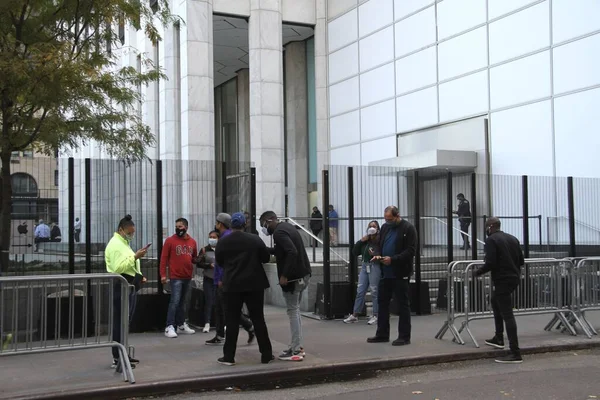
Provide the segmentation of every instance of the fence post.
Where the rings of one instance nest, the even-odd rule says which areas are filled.
[[[357,259],[352,255],[353,247],[355,243],[355,226],[354,203],[354,190],[353,167],[348,167],[348,220],[349,228],[348,226],[349,242],[349,270],[348,272],[350,288],[349,309],[351,314],[355,298],[357,277]]]
[[[330,319],[332,318],[331,309],[331,300],[330,259],[330,239],[329,228],[330,222],[327,210],[329,203],[329,170],[323,170],[322,175],[323,199],[323,206],[324,210],[323,215],[324,222],[323,245],[323,288],[324,310],[325,318]]]
[[[160,262],[163,245],[163,239],[162,241],[163,233],[163,195],[162,160],[156,160],[156,186],[157,190],[156,195],[157,221],[156,242],[157,240],[157,262],[156,266],[157,286],[159,295],[163,293],[163,289],[160,274]]]
[[[253,230],[256,229],[256,223],[257,219],[256,212],[257,212],[256,207],[256,168],[251,166],[250,171],[250,215],[252,227]]]
[[[68,233],[68,250],[69,248],[68,262],[69,274],[75,274],[75,257],[74,234],[73,228],[75,223],[74,218],[75,207],[74,192],[74,158],[69,156],[68,163]]]
[[[530,248],[529,225],[529,214],[528,191],[528,178],[525,174],[522,177],[522,204],[523,226],[523,232],[524,258],[530,258]]]
[[[447,217],[447,258],[448,258],[447,262],[449,263],[453,261],[453,213],[452,207],[453,197],[452,172],[448,170],[447,175]]]
[[[226,169],[227,164],[224,160],[221,164],[222,173],[222,177],[221,182],[222,180],[222,208],[221,212],[226,213],[227,213],[227,167]]]
[[[85,162],[85,222],[86,220],[85,229],[85,256],[86,274],[91,273],[91,223],[92,216],[91,215],[91,159],[86,157]]]
[[[415,254],[415,275],[416,305],[417,315],[422,315],[421,292],[421,284],[422,280],[421,271],[421,250],[420,237],[421,239],[420,230],[420,191],[419,172],[415,170],[413,174],[414,202],[414,226],[417,233],[417,246]]]
[[[574,197],[574,190],[573,177],[567,177],[568,201],[568,208],[569,230],[569,257],[576,257],[576,248],[575,225]]]
[[[478,216],[477,211],[477,175],[474,171],[471,175],[471,213],[472,237],[471,241],[472,259],[477,261],[478,255],[478,233],[477,220]]]

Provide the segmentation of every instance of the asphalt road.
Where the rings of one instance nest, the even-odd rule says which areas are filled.
[[[354,377],[345,381],[286,387],[286,384],[272,384],[272,390],[242,390],[233,386],[229,391],[202,393],[191,393],[173,396],[161,397],[172,400],[209,400],[214,399],[229,400],[312,399],[322,398],[333,400],[372,400],[376,399],[413,400],[460,400],[475,399],[578,400],[600,399],[600,350],[575,352],[552,353],[526,357],[522,365],[499,365],[490,360],[444,364],[387,371],[381,371],[369,377]]]

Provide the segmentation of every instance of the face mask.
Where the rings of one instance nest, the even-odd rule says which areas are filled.
[[[134,236],[134,234],[132,233],[130,234],[125,234],[124,237],[128,242],[131,242],[133,240]]]
[[[262,228],[261,226],[261,230],[262,232],[265,236],[269,236],[270,234],[267,228],[263,226]]]
[[[485,231],[487,236],[490,236],[491,235],[491,231],[489,227],[485,229],[487,230]]]
[[[368,227],[367,234],[370,235],[375,235],[377,233],[377,229],[374,227],[370,227],[369,229]]]
[[[391,221],[386,220],[385,224],[391,227],[391,226],[395,226],[396,225],[396,221],[394,220],[389,220]]]
[[[213,238],[209,238],[208,242],[211,247],[215,247],[217,245],[218,239]]]
[[[175,232],[177,236],[182,237],[186,234],[187,230],[186,229],[182,229],[176,228]]]

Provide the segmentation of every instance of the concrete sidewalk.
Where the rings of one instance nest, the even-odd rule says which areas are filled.
[[[213,337],[214,331],[209,334],[198,333],[173,339],[166,339],[162,332],[131,335],[130,342],[136,349],[136,357],[142,361],[134,371],[137,383],[133,385],[125,382],[110,368],[111,358],[109,350],[85,350],[62,353],[0,357],[1,384],[0,398],[24,399],[77,398],[122,398],[163,393],[207,389],[224,389],[225,387],[268,382],[285,379],[297,379],[370,370],[494,357],[499,352],[485,347],[483,340],[493,335],[493,320],[474,321],[471,326],[474,335],[484,347],[476,349],[464,334],[466,345],[462,346],[451,342],[451,336],[448,332],[442,341],[433,339],[445,319],[445,314],[413,318],[412,345],[403,347],[394,347],[390,344],[368,344],[365,339],[374,334],[376,328],[366,325],[366,319],[348,326],[340,321],[320,321],[303,317],[304,339],[307,356],[303,362],[290,362],[276,361],[268,365],[261,365],[257,345],[246,346],[247,335],[242,330],[236,358],[237,365],[233,367],[222,366],[215,361],[222,353],[222,347],[204,346],[204,341]],[[587,339],[583,334],[575,337],[554,331],[548,333],[542,329],[552,316],[517,317],[521,345],[524,354],[539,352],[570,350],[600,346],[600,338]],[[284,309],[270,307],[266,309],[267,321],[275,355],[286,347],[289,337],[288,321]],[[598,315],[589,314],[595,326],[600,326]],[[397,318],[393,318],[392,325],[397,324]]]

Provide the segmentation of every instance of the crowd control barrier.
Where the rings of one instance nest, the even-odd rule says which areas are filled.
[[[120,365],[116,368],[122,375],[124,381],[135,382],[128,354],[129,310],[129,292],[134,289],[122,276],[113,274],[72,274],[66,275],[8,277],[0,277],[0,342],[5,343],[0,348],[0,357],[74,350],[109,348],[117,347],[119,354]],[[120,327],[121,343],[112,339],[114,313],[120,311]],[[115,299],[119,303],[117,296],[121,297],[120,309],[114,310]],[[106,358],[107,362],[112,358],[107,353]]]

